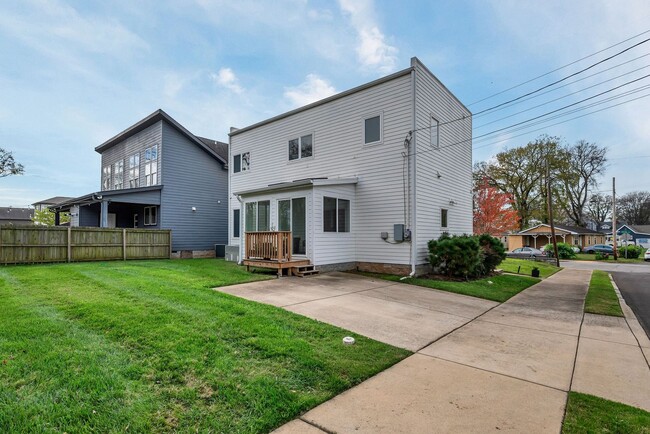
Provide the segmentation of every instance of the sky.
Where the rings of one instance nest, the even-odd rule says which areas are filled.
[[[475,114],[564,78],[650,37],[650,3],[646,0],[599,1],[595,0],[477,0],[405,1],[357,0],[319,1],[297,0],[251,1],[188,0],[175,2],[162,0],[121,1],[8,0],[0,2],[0,147],[12,152],[16,160],[25,166],[25,175],[0,178],[0,206],[22,207],[53,196],[80,196],[100,189],[100,157],[94,148],[161,107],[194,134],[227,142],[229,127],[243,127],[408,67],[415,55]],[[474,161],[486,161],[502,150],[526,144],[544,133],[571,143],[583,139],[608,148],[609,163],[598,190],[610,195],[612,177],[616,177],[616,194],[650,189],[650,101],[644,88],[650,81],[650,41],[560,83],[564,86],[511,106],[474,116]],[[557,119],[540,118],[541,123],[515,131],[507,127],[577,102],[557,115],[598,101],[602,103]],[[619,43],[618,45],[559,70],[563,66]],[[507,91],[500,92],[554,70],[543,77]]]

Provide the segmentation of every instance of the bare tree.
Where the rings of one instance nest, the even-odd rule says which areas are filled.
[[[570,220],[577,226],[586,227],[586,207],[589,197],[589,189],[597,185],[597,178],[603,174],[606,167],[606,157],[607,149],[588,142],[583,139],[571,146],[563,148],[565,163],[559,166],[559,180],[562,186],[564,200],[563,207]]]
[[[628,224],[637,225],[643,225],[650,224],[650,192],[646,191],[638,191],[634,192],[628,193],[619,198],[617,202],[617,215],[620,219]]]
[[[608,195],[597,194],[592,194],[586,205],[586,214],[595,222],[597,227],[596,230],[600,231],[604,222],[608,220],[611,216],[612,206],[612,197]]]
[[[12,175],[19,175],[24,173],[24,168],[22,164],[16,163],[13,156],[11,152],[0,148],[0,178],[5,177]]]

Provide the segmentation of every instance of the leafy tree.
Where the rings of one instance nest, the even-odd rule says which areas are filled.
[[[571,222],[576,225],[582,227],[586,227],[587,207],[589,195],[589,188],[597,186],[597,178],[604,173],[607,161],[606,157],[607,149],[588,142],[583,139],[573,145],[564,147],[561,152],[564,163],[557,166],[559,170],[558,179],[562,187],[564,201],[561,205]]]
[[[612,197],[608,195],[603,195],[598,193],[592,195],[586,205],[586,215],[596,223],[596,230],[600,231],[603,224],[606,221],[611,218],[612,204]]]
[[[35,208],[32,220],[36,225],[49,226],[55,226],[55,213],[47,209],[41,210],[36,210]],[[69,213],[60,213],[60,223],[70,222],[70,218]]]
[[[624,195],[619,198],[617,202],[617,215],[620,220],[633,225],[641,225],[650,224],[650,192],[646,191],[636,191]]]
[[[510,194],[512,199],[512,206],[518,214],[518,226],[521,231],[527,227],[532,217],[539,216],[539,210],[545,208],[546,201],[545,197],[544,180],[546,163],[551,168],[553,173],[557,173],[557,166],[564,161],[559,155],[559,139],[555,137],[542,136],[524,146],[506,150],[497,154],[493,160],[476,164],[474,169],[478,176],[487,179],[490,185],[496,187],[502,192]],[[544,210],[541,217],[545,216]]]
[[[496,187],[490,186],[488,180],[484,178],[475,189],[474,194],[475,208],[474,206],[473,227],[474,233],[479,234],[489,234],[495,236],[499,236],[510,231],[515,230],[518,226],[518,212],[511,207],[512,200],[511,195],[499,191]]]
[[[24,167],[22,164],[16,163],[14,158],[11,152],[4,149],[0,147],[0,178],[5,177],[12,175],[20,175],[24,173]]]

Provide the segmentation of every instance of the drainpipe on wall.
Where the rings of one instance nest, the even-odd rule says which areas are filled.
[[[417,59],[413,58],[411,61],[413,68],[411,72],[412,124],[412,129],[413,133],[411,139],[411,147],[410,151],[412,155],[412,171],[411,171],[413,191],[411,204],[412,208],[411,237],[411,272],[408,276],[412,277],[416,274],[417,251],[417,230],[416,219],[417,215],[416,198],[416,151],[417,147],[416,116],[416,75]]]

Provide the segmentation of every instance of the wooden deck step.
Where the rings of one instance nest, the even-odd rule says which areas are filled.
[[[315,275],[319,273],[319,271],[314,268],[314,265],[301,265],[303,266],[292,267],[291,270],[292,275],[300,277],[306,277],[311,275]]]

